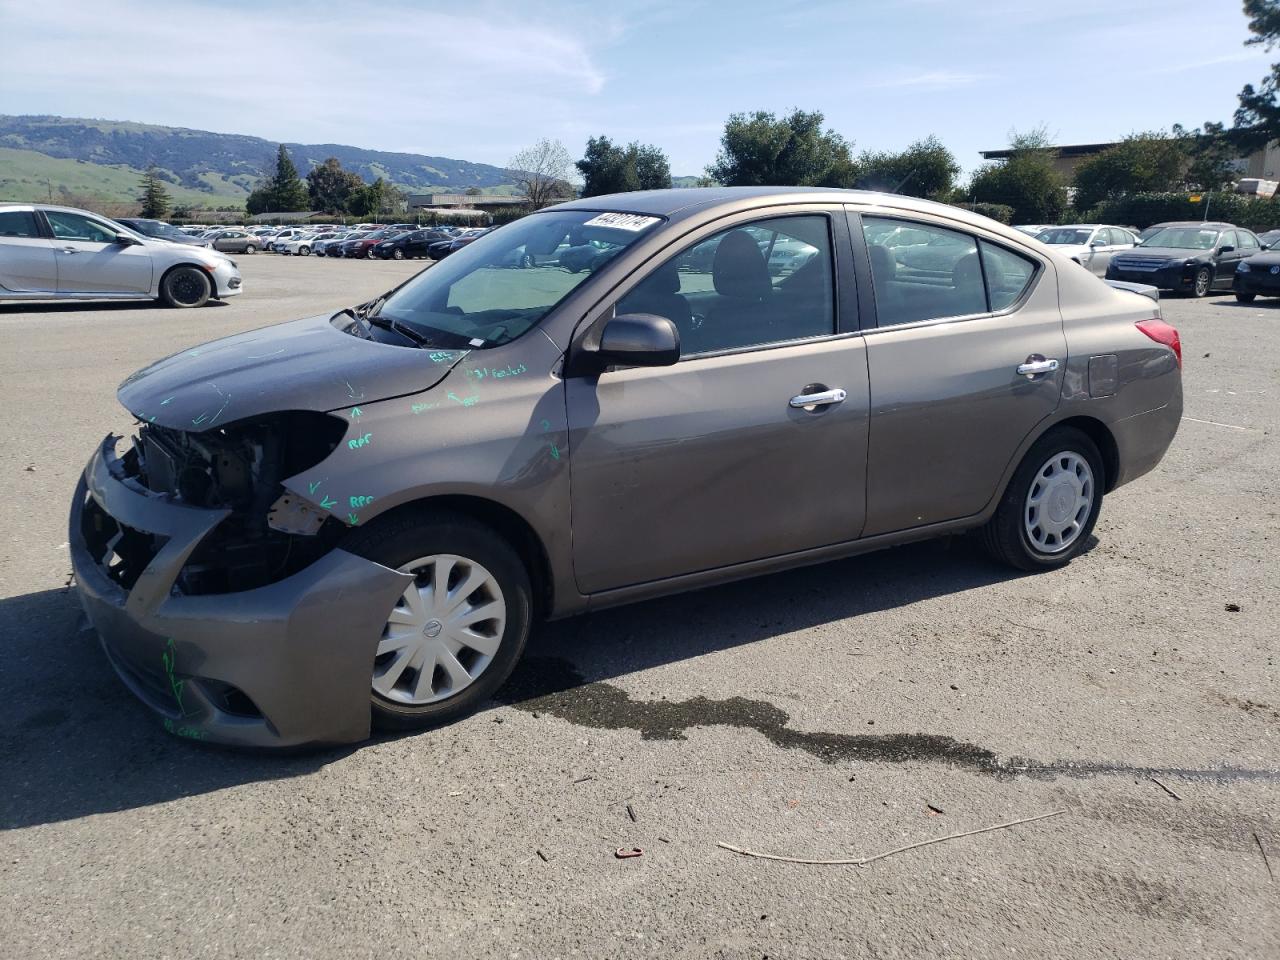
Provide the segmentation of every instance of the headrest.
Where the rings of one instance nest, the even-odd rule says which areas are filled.
[[[754,238],[744,230],[736,230],[727,234],[717,246],[713,266],[713,281],[716,292],[724,296],[762,301],[772,293],[772,285],[766,262]]]

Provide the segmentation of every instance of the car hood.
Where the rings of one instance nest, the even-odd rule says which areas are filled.
[[[420,392],[438,384],[468,351],[437,351],[386,344],[349,335],[323,315],[269,327],[218,340],[164,358],[134,373],[120,385],[117,396],[122,405],[141,421],[193,432],[220,427],[237,420],[275,411],[329,411]],[[343,313],[337,321],[344,326],[351,318]]]
[[[1276,265],[1280,265],[1280,252],[1272,252],[1268,251],[1253,255],[1247,258],[1247,262],[1252,266],[1257,266],[1262,267]]]
[[[1163,257],[1180,260],[1212,257],[1212,251],[1177,248],[1166,248],[1138,246],[1117,255],[1131,254],[1142,256]]]

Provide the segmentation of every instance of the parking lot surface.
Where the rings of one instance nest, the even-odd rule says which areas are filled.
[[[129,428],[114,387],[144,363],[211,338],[357,303],[389,288],[424,265],[256,256],[239,257],[247,292],[226,304],[188,312],[138,305],[0,305],[0,471],[0,954],[16,957],[1073,957],[1277,957],[1280,948],[1280,744],[1277,655],[1280,302],[1166,299],[1162,309],[1184,338],[1186,418],[1167,458],[1153,474],[1105,499],[1094,547],[1062,571],[1021,577],[986,562],[966,540],[923,544],[544,626],[499,702],[453,726],[342,750],[283,756],[220,751],[175,739],[120,685],[83,622],[69,580],[65,512],[80,469],[105,432]],[[1059,811],[1055,817],[900,852],[860,867],[787,863],[738,856],[716,843],[805,859],[863,858],[914,843]]]

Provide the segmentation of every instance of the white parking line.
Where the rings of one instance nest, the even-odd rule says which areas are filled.
[[[1214,421],[1205,420],[1184,416],[1181,419],[1185,421],[1189,421],[1204,424],[1213,425],[1235,430],[1250,432],[1256,432],[1254,428],[1228,424]]]

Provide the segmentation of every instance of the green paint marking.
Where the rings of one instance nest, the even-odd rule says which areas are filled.
[[[154,415],[148,418],[148,422],[154,423],[156,419]]]
[[[551,422],[547,419],[543,419],[540,424],[543,431],[550,431],[552,426]]]
[[[318,488],[324,481],[323,479],[309,483],[309,493],[314,494]]]
[[[370,496],[351,496],[349,499],[349,506],[352,508],[360,508],[369,505],[374,501],[374,497]]]
[[[361,417],[363,413],[360,407],[356,406],[351,410],[350,415],[351,419],[355,419]]]
[[[187,715],[182,699],[185,682],[177,679],[175,674],[176,662],[176,644],[173,638],[167,638],[166,647],[162,654],[162,661],[171,692],[182,716]]]
[[[163,722],[164,729],[169,733],[184,738],[200,741],[206,740],[209,735],[206,731],[188,725],[176,726],[171,719],[165,718]]]
[[[349,512],[348,517],[348,522],[353,526],[357,525],[359,521],[359,518],[357,514]]]
[[[348,441],[348,445],[350,449],[358,449],[367,446],[371,441],[372,433],[367,433],[359,437]]]
[[[336,501],[331,499],[327,495],[321,500],[320,507],[323,509],[330,510],[336,505]]]
[[[552,443],[550,446],[550,451],[553,458],[558,461],[560,458],[560,453],[556,444]]]
[[[191,421],[193,425],[198,425],[208,417],[208,413],[205,413],[196,418]]]
[[[464,398],[459,397],[451,391],[447,393],[448,398],[465,407],[470,407],[475,405],[479,400],[479,395],[474,395]]]
[[[166,399],[162,401],[160,405],[166,405],[170,403],[176,396],[171,396]]]

